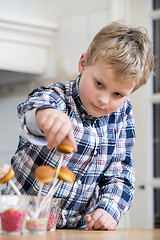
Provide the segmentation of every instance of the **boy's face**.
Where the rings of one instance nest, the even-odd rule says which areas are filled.
[[[131,93],[135,85],[135,82],[124,81],[124,79],[119,77],[115,75],[111,67],[106,65],[106,64],[99,60],[94,64],[89,66],[85,66],[86,55],[82,54],[81,58],[80,58],[78,67],[81,74],[81,78],[79,84],[79,90],[80,98],[85,108],[89,114],[95,117],[99,117],[104,116],[113,112],[119,108],[123,104],[126,99]]]

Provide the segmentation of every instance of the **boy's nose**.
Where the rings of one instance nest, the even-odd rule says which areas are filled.
[[[100,95],[98,99],[98,101],[102,104],[108,104],[110,99],[110,98],[108,94],[103,94],[105,95]]]

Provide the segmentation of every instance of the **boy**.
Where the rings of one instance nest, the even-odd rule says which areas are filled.
[[[101,29],[91,43],[86,53],[83,53],[79,61],[78,68],[80,74],[76,80],[68,82],[64,84],[58,83],[52,84],[47,87],[42,86],[36,89],[31,93],[26,101],[18,106],[18,113],[21,120],[21,124],[25,137],[21,135],[17,151],[12,158],[11,162],[15,172],[15,176],[13,180],[22,194],[37,194],[39,186],[34,176],[35,168],[40,165],[48,165],[56,167],[60,158],[60,154],[56,150],[57,145],[65,138],[70,140],[74,144],[75,152],[64,156],[62,165],[67,167],[73,171],[76,176],[76,180],[73,184],[63,183],[54,196],[66,198],[57,228],[78,228],[108,230],[114,230],[123,214],[130,208],[132,202],[134,191],[135,174],[134,165],[131,152],[133,147],[135,135],[135,125],[131,105],[127,99],[131,93],[138,89],[141,85],[145,84],[152,72],[154,63],[152,49],[152,45],[146,33],[138,28],[134,28],[115,22]],[[43,189],[43,194],[46,195],[51,185],[52,184],[46,184]]]

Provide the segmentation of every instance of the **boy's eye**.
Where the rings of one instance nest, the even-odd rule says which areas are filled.
[[[122,97],[123,96],[119,93],[117,92],[113,93],[118,97]]]
[[[102,83],[98,81],[96,81],[96,85],[99,87],[102,87]]]

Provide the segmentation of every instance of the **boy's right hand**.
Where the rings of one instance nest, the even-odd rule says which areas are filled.
[[[72,124],[68,116],[60,111],[55,109],[49,108],[45,109],[38,109],[36,112],[36,118],[37,124],[40,129],[44,134],[45,136],[48,141],[47,148],[51,149],[52,147],[56,147],[61,143],[63,139],[67,139],[71,141],[73,143],[75,152],[77,151],[77,148],[76,143],[74,138]]]

